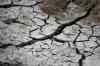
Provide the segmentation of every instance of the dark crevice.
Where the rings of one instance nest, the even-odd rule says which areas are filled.
[[[9,8],[15,5],[11,4],[3,4],[5,5],[0,5],[0,8]]]
[[[76,49],[76,53],[80,55],[81,55],[81,57],[78,62],[78,64],[79,66],[83,66],[83,62],[86,58],[86,56],[84,54],[80,53],[81,52],[77,49],[79,48],[74,48]]]
[[[21,5],[12,3],[8,4],[0,5],[0,8],[8,8],[21,6],[24,7],[31,7],[36,5],[40,3],[40,2],[35,3],[37,4],[27,5]]]
[[[77,40],[81,33],[80,29],[79,32],[77,36],[75,38],[73,42],[73,44],[76,44]]]
[[[13,18],[11,19],[3,20],[3,23],[8,24],[8,25],[14,23],[20,23],[20,22]]]
[[[28,7],[25,5],[20,5],[10,4],[6,4],[4,5],[0,5],[0,8],[8,8],[20,6],[23,6]]]
[[[60,39],[54,38],[52,39],[54,40],[61,43],[65,43],[66,41]]]
[[[2,22],[8,25],[13,24],[11,23],[16,23],[21,24],[27,26],[31,26],[26,24],[22,22],[21,23],[18,19],[17,21],[17,18],[11,18],[9,19],[3,20]]]
[[[23,42],[20,44],[16,45],[16,47],[24,47],[25,46],[35,44],[33,43],[37,42],[37,40],[31,40],[27,42]]]
[[[0,60],[0,66],[23,66],[23,64],[21,63],[16,63],[14,64],[6,62],[1,62]]]
[[[9,46],[14,46],[11,44],[2,44],[0,47],[1,48],[5,49],[6,48]]]
[[[0,66],[11,66],[11,64],[4,62],[0,62]]]
[[[83,62],[86,58],[84,54],[82,54],[81,56],[81,60],[80,58],[78,64],[80,65],[78,66],[83,66],[84,65]]]

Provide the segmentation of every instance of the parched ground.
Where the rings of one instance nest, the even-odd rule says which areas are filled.
[[[100,9],[99,5],[96,5],[92,3],[86,10],[83,8],[86,8],[76,2],[70,2],[67,7],[65,15],[66,19],[62,20],[56,19],[62,17],[60,16],[51,16],[43,12],[40,7],[41,7],[42,2],[38,0],[0,0],[0,66],[100,66],[100,21],[99,19]]]

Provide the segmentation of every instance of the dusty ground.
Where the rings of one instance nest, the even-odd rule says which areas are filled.
[[[77,4],[77,2],[73,3],[71,1],[68,6],[65,13],[63,14],[67,17],[63,20],[59,20],[56,18],[61,18],[61,16],[55,16],[57,17],[51,16],[45,13],[40,9],[41,1],[37,0],[0,0],[0,66],[100,66],[100,35],[99,12],[93,12],[98,10],[100,10],[98,5],[95,7],[91,5],[87,10],[84,10],[84,7]],[[96,15],[93,14],[95,13]]]

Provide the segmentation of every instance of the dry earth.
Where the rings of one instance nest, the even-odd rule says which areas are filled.
[[[42,10],[41,11],[41,7],[44,7],[42,1],[38,0],[0,0],[0,66],[100,66],[100,16],[99,18],[100,13],[100,9],[99,4],[100,4],[99,0],[97,0],[99,2],[92,2],[93,0],[91,0],[90,5],[86,6],[83,5],[87,3],[86,0],[83,3],[79,0],[71,2],[70,1],[68,5],[64,12],[61,11],[59,15],[53,15],[49,14]],[[59,19],[57,18],[61,18],[61,20]],[[64,14],[64,18],[63,16]]]

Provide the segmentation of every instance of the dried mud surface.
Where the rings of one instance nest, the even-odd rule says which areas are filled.
[[[79,0],[72,2],[66,3],[68,4],[66,9],[67,10],[63,12],[65,16],[66,19],[62,20],[57,19],[63,17],[61,14],[54,16],[49,15],[51,14],[46,13],[41,10],[41,5],[43,5],[41,0],[0,0],[0,66],[100,66],[100,21],[99,17],[100,11],[99,13],[100,8],[98,3],[100,3],[99,0],[96,1],[99,1],[95,4],[91,1],[92,2],[90,5],[84,6],[84,3],[86,4],[85,0],[83,1],[85,2],[82,4],[78,3],[81,1]]]

